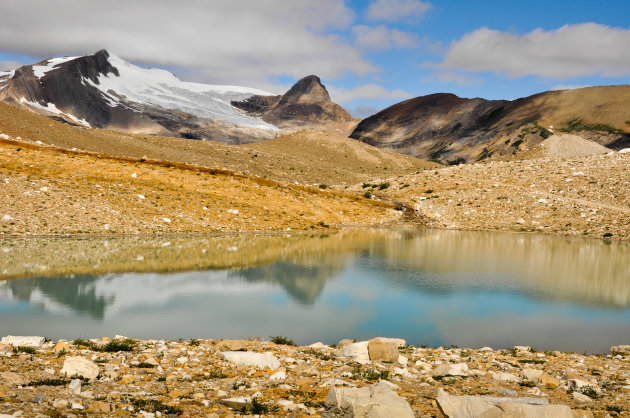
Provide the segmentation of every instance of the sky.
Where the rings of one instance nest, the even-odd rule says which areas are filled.
[[[526,1],[464,0],[178,0],[114,0],[96,3],[79,0],[1,0],[0,33],[0,70],[11,69],[52,57],[84,55],[105,49],[137,65],[169,69],[183,80],[217,84],[241,85],[259,88],[275,94],[282,94],[301,77],[312,74],[319,75],[334,100],[358,117],[365,117],[405,99],[440,92],[454,93],[459,96],[510,100],[548,90],[601,85],[630,84],[630,0],[587,1],[583,0]]]

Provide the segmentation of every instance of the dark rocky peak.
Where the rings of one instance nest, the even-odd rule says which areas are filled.
[[[289,91],[283,95],[280,104],[303,103],[326,103],[331,101],[328,93],[325,87],[321,82],[320,78],[314,75],[310,75],[301,79],[293,85]]]

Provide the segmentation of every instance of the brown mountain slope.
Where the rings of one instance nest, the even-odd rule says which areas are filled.
[[[321,184],[336,185],[367,181],[379,176],[408,174],[436,165],[415,158],[378,149],[354,140],[320,131],[305,131],[254,144],[236,146],[208,141],[196,141],[180,138],[127,134],[112,131],[71,126],[14,106],[0,103],[0,134],[69,149],[75,148],[96,153],[117,156],[179,162],[246,173],[271,179],[309,184]]]
[[[536,146],[554,131],[561,130],[578,134],[612,149],[625,148],[630,142],[630,86],[622,85],[546,92],[512,101],[475,99],[464,99],[451,94],[436,94],[414,98],[394,105],[362,121],[351,135],[351,137],[376,146],[398,151],[426,159],[455,162],[482,160],[494,156],[508,156]]]

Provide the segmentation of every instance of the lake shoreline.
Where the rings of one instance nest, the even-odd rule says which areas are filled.
[[[192,339],[175,341],[159,340],[132,340],[124,338],[45,342],[41,336],[36,340],[5,340],[0,347],[0,385],[1,396],[0,413],[47,414],[114,414],[118,416],[155,416],[156,412],[186,416],[231,416],[249,411],[264,416],[292,415],[335,416],[337,406],[331,392],[354,396],[357,387],[379,388],[393,401],[406,403],[415,415],[442,416],[442,412],[472,397],[482,399],[535,398],[540,407],[572,412],[576,416],[587,417],[628,412],[630,386],[630,346],[616,347],[620,352],[600,356],[558,352],[539,352],[529,347],[517,346],[509,350],[477,349],[452,347],[428,348],[406,346],[405,340],[382,338],[356,343],[350,340],[341,340],[337,346],[327,346],[321,343],[298,347],[285,337],[275,337],[273,341]],[[76,372],[83,377],[75,382],[67,374]]]

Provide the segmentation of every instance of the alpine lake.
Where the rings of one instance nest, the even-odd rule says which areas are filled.
[[[511,233],[422,230],[347,229],[329,234],[306,234],[136,237],[0,239],[0,335],[40,335],[53,339],[96,338],[119,335],[143,339],[215,338],[241,339],[285,336],[300,344],[335,343],[344,338],[364,340],[377,336],[404,338],[410,345],[508,348],[518,344],[546,350],[605,353],[615,344],[626,344],[630,331],[630,244],[625,242]]]

